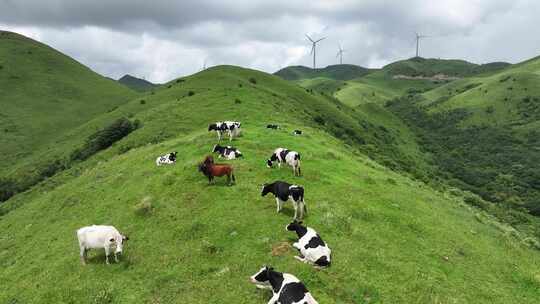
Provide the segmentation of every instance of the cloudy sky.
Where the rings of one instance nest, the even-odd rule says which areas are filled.
[[[318,67],[337,63],[336,53],[340,42],[345,50],[343,62],[369,67],[379,67],[393,61],[414,56],[416,32],[432,36],[421,41],[421,56],[439,58],[459,58],[478,63],[497,61],[518,62],[540,54],[540,1],[536,0],[277,0],[268,1],[248,0],[184,0],[180,1],[148,0],[0,0],[0,29],[18,32],[43,42],[69,55],[103,75],[117,78],[127,73],[156,82],[162,82],[200,70],[206,60],[207,65],[232,64],[273,72],[288,65],[311,65],[310,48],[304,34],[318,38],[327,37],[317,49]]]

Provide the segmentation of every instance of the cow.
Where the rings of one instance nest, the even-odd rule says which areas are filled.
[[[314,229],[304,226],[302,222],[294,221],[289,224],[285,227],[287,231],[295,231],[299,239],[297,242],[293,243],[293,247],[297,248],[300,252],[300,256],[295,256],[295,258],[305,263],[308,263],[319,268],[331,266],[331,250]]]
[[[261,196],[265,196],[269,193],[273,194],[276,200],[278,214],[281,211],[283,203],[291,199],[294,206],[295,213],[294,214],[294,219],[302,219],[307,211],[307,209],[304,200],[304,188],[300,186],[296,185],[292,185],[288,183],[281,181],[276,181],[269,184],[264,184],[261,192]]]
[[[86,263],[87,250],[92,249],[97,249],[104,248],[106,257],[106,264],[109,264],[109,255],[112,249],[114,249],[115,262],[119,262],[118,255],[122,254],[124,242],[130,239],[126,236],[121,234],[114,226],[94,225],[91,226],[83,227],[77,230],[76,232],[80,248],[80,258],[83,265],[87,264]]]
[[[279,125],[273,124],[268,124],[267,127],[269,129],[273,129],[275,130],[280,129]]]
[[[300,154],[295,151],[290,151],[284,148],[277,148],[271,156],[267,161],[267,168],[273,168],[273,162],[278,161],[278,167],[281,168],[281,163],[285,163],[292,167],[295,176],[301,176],[300,161]]]
[[[302,135],[302,131],[300,130],[294,130],[293,133],[293,135]]]
[[[236,137],[240,135],[241,122],[227,121],[223,121],[225,122],[217,122],[213,123],[208,126],[208,131],[216,131],[218,138],[220,141],[224,133],[227,133],[229,136],[229,140],[232,141],[233,137]]]
[[[250,281],[255,284],[258,288],[267,289],[271,289],[273,294],[272,298],[268,302],[268,304],[296,304],[300,303],[305,304],[318,304],[306,287],[298,278],[291,274],[277,272],[272,267],[264,266],[256,273],[250,277]]]
[[[201,172],[209,179],[209,184],[213,182],[214,177],[227,176],[227,180],[229,185],[231,185],[236,182],[234,174],[234,170],[232,166],[227,164],[215,164],[212,156],[207,156],[203,162],[199,164],[198,168],[200,173]]]
[[[158,157],[156,160],[156,164],[157,166],[161,166],[163,164],[172,164],[176,163],[177,152],[172,152]]]
[[[238,149],[231,146],[222,146],[218,144],[216,144],[211,152],[218,153],[220,158],[224,158],[230,160],[238,158],[243,157],[243,154]]]

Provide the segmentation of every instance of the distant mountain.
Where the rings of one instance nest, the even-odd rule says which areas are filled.
[[[136,91],[141,92],[149,91],[157,86],[157,85],[153,83],[146,80],[135,77],[128,74],[126,74],[118,80],[118,82]]]
[[[452,77],[464,77],[482,73],[486,73],[498,71],[510,66],[510,63],[501,62],[497,62],[480,65],[461,60],[447,59],[428,59],[420,57],[415,57],[408,59],[395,62],[387,65],[382,68],[383,71],[393,76],[401,75],[405,76],[418,77],[418,76],[429,77],[440,74]]]
[[[328,78],[336,80],[349,80],[361,77],[371,72],[372,70],[355,65],[347,64],[342,64],[338,65],[331,65],[321,69],[314,69],[303,66],[291,66],[282,69],[273,74],[287,80],[296,80],[317,78],[319,77]]]

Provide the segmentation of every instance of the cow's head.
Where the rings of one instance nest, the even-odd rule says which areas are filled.
[[[302,226],[303,222],[301,221],[294,220],[294,221],[287,225],[286,228],[287,231],[296,231],[300,228],[304,226]]]
[[[261,196],[266,196],[266,193],[267,195],[270,191],[270,186],[271,185],[265,184],[262,185]]]
[[[238,158],[243,157],[243,154],[239,151],[235,151],[234,154],[235,152],[235,157]]]
[[[219,151],[221,147],[219,144],[216,144],[213,149],[212,152],[214,153]]]
[[[269,168],[272,168],[273,167],[273,163],[271,159],[268,159],[266,162],[266,166]]]
[[[208,127],[208,131],[217,130],[218,130],[218,127],[216,123],[212,123],[214,124],[210,124]]]
[[[268,266],[263,266],[260,270],[250,277],[250,281],[255,284],[260,285],[269,285],[269,271],[273,271],[273,268]]]
[[[130,238],[124,235],[119,235],[118,237],[110,239],[110,242],[115,244],[116,246],[115,254],[122,254],[123,248],[124,243]]]

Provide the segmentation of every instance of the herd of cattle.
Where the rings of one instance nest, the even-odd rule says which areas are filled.
[[[301,253],[294,258],[318,268],[328,267],[331,263],[331,250],[314,229],[303,225],[302,220],[307,213],[307,209],[304,199],[304,187],[280,181],[262,185],[261,195],[265,196],[270,192],[276,198],[277,212],[281,211],[284,203],[290,200],[294,207],[294,217],[292,222],[285,227],[286,231],[295,232],[299,240],[292,245]],[[273,295],[268,303],[292,304],[296,303],[313,304],[318,303],[300,280],[291,274],[277,272],[272,267],[264,266],[249,279],[259,288],[272,290]],[[118,263],[118,256],[122,254],[123,245],[129,238],[121,233],[113,226],[92,225],[77,230],[77,237],[79,242],[81,263],[86,264],[87,250],[105,248],[106,264],[109,264],[109,255],[114,249],[114,258]],[[215,177],[227,176],[228,185],[235,184],[234,167],[229,164],[215,164],[213,156],[207,156],[198,166],[199,171],[203,173],[208,179],[211,184]],[[300,163],[300,153],[283,148],[276,148],[265,164],[271,169],[276,161],[279,168],[284,163],[292,168],[295,176],[301,176]],[[227,134],[230,141],[241,134],[241,123],[233,121],[215,122],[209,125],[208,131],[216,131],[219,141]],[[218,153],[219,158],[231,160],[243,157],[242,153],[235,147],[216,144],[211,152]],[[156,160],[156,166],[176,163],[177,157],[177,151],[160,156]],[[278,125],[267,125],[267,129],[281,129]],[[301,135],[302,131],[294,130],[292,134]]]

